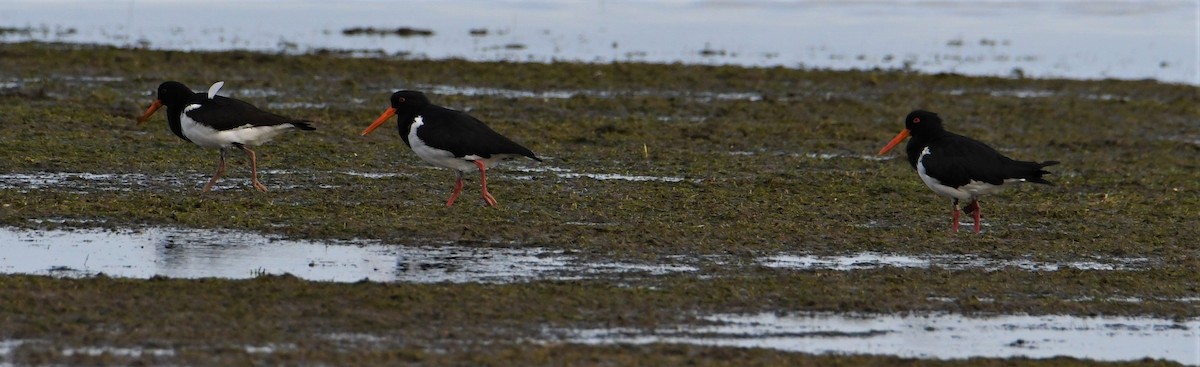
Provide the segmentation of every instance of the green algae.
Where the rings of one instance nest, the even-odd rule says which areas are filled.
[[[50,44],[1,44],[0,57],[0,173],[68,172],[143,174],[151,178],[130,190],[100,190],[86,180],[43,189],[0,188],[0,225],[32,227],[45,218],[95,219],[89,225],[120,227],[153,225],[254,230],[297,238],[372,238],[399,244],[452,243],[469,246],[535,246],[573,250],[584,258],[653,261],[657,256],[727,254],[747,258],[780,252],[831,255],[869,251],[902,254],[969,254],[998,259],[1034,258],[1048,262],[1111,257],[1148,258],[1153,266],[1144,270],[1031,272],[1023,270],[884,269],[848,272],[765,269],[751,262],[705,266],[699,274],[666,276],[627,287],[604,281],[487,285],[327,284],[272,277],[246,281],[77,279],[0,276],[6,300],[0,336],[50,341],[54,345],[87,345],[101,339],[120,346],[165,343],[181,353],[174,359],[107,357],[113,363],[223,364],[222,356],[248,364],[361,360],[365,363],[486,364],[590,364],[591,358],[642,364],[672,363],[682,353],[705,364],[915,364],[912,360],[881,357],[815,357],[773,352],[679,346],[589,347],[498,342],[536,337],[543,326],[670,326],[703,313],[781,311],[1122,314],[1196,318],[1197,268],[1200,91],[1195,87],[1140,81],[1085,81],[984,78],[889,71],[836,71],[684,65],[469,62],[345,57],[335,54],[277,55],[242,52],[177,52]],[[454,174],[422,164],[390,129],[363,138],[357,134],[385,108],[392,89],[446,87],[575,93],[567,98],[525,97],[488,93],[431,96],[435,103],[466,110],[546,158],[546,163],[516,162],[492,171],[488,186],[501,205],[484,208],[471,184],[453,208],[443,208]],[[1017,159],[1063,161],[1052,169],[1054,186],[1027,185],[984,200],[985,234],[949,233],[948,203],[927,190],[902,157],[868,159],[902,127],[902,117],[914,107],[939,111],[952,131],[979,138]],[[250,190],[246,160],[235,153],[221,191],[199,193],[218,156],[171,135],[161,114],[140,127],[133,124],[162,80],[179,80],[197,89],[224,79],[225,93],[261,106],[317,106],[267,109],[286,115],[315,120],[318,131],[288,134],[257,150],[266,193]],[[362,333],[399,341],[384,347],[356,345],[347,352],[321,334]],[[32,343],[16,353],[31,364],[71,362]],[[680,182],[608,180],[564,176],[560,172],[681,178]],[[245,353],[241,345],[293,345],[266,356]],[[972,360],[961,365],[1026,364],[1034,361]],[[380,178],[356,177],[352,172],[399,174]],[[104,358],[75,357],[79,363],[105,363]],[[1075,365],[1075,360],[1047,360],[1045,365]],[[1113,298],[1139,298],[1143,302],[1112,302]]]

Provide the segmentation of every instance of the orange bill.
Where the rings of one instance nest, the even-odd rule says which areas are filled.
[[[882,155],[886,153],[892,149],[897,145],[906,139],[910,135],[910,131],[906,128],[896,135],[886,146],[882,148],[878,154]]]
[[[143,123],[149,119],[158,109],[162,107],[162,103],[160,99],[156,99],[153,103],[142,116],[137,119],[137,124],[139,125]]]
[[[367,135],[385,123],[391,117],[395,116],[396,112],[395,108],[390,107],[382,113],[369,127],[364,130],[361,134],[363,136]]]

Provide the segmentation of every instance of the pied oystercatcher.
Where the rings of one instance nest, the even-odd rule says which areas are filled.
[[[906,117],[905,128],[880,150],[879,155],[883,155],[911,135],[905,150],[909,161],[925,184],[937,194],[952,199],[953,229],[957,233],[959,224],[959,200],[971,202],[963,209],[964,213],[974,216],[974,231],[979,234],[981,211],[978,202],[980,196],[1000,191],[1005,184],[1017,182],[1031,182],[1049,185],[1054,184],[1041,177],[1049,173],[1042,168],[1060,163],[1056,161],[1037,162],[1019,161],[1008,158],[982,142],[946,131],[939,116],[935,113],[917,109]]]
[[[496,199],[487,191],[486,170],[500,161],[517,158],[522,156],[541,161],[532,151],[496,132],[474,117],[463,112],[446,108],[432,104],[422,91],[401,90],[390,96],[390,106],[360,134],[364,136],[375,130],[393,116],[397,116],[399,132],[403,140],[417,156],[434,165],[454,170],[457,177],[456,187],[445,206],[450,207],[461,192],[463,184],[463,173],[477,169],[481,177],[482,196],[488,206],[496,206]]]
[[[216,95],[224,82],[214,83],[206,93],[196,93],[180,82],[166,81],[158,87],[156,100],[137,121],[139,125],[145,122],[162,106],[167,106],[168,124],[174,134],[199,146],[220,149],[220,162],[216,173],[202,190],[207,193],[224,172],[228,148],[237,147],[249,156],[252,170],[252,184],[258,191],[267,192],[266,188],[257,178],[256,153],[248,147],[266,143],[283,132],[294,129],[315,130],[307,120],[293,119],[264,111],[244,101]]]

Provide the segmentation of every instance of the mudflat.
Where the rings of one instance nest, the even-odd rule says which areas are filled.
[[[329,52],[295,56],[244,52],[182,52],[39,43],[0,44],[0,224],[16,229],[168,227],[241,230],[306,241],[372,240],[382,245],[549,249],[586,261],[648,264],[687,262],[692,270],[657,274],[638,272],[492,283],[321,282],[263,273],[250,279],[70,277],[12,274],[0,276],[0,360],[18,364],[300,364],[557,365],[568,364],[825,365],[829,364],[1084,365],[1085,359],[979,359],[940,361],[884,356],[845,356],[671,343],[593,345],[571,342],[570,330],[617,328],[649,330],[712,323],[705,315],[828,312],[852,314],[952,313],[974,315],[1126,315],[1185,321],[1200,317],[1197,240],[1200,222],[1200,89],[1148,81],[1081,81],[928,75],[897,70],[839,71],[654,64],[512,63],[353,57]],[[949,233],[949,202],[926,189],[901,153],[875,154],[903,125],[902,117],[916,107],[938,112],[952,131],[985,141],[1013,159],[1062,161],[1051,169],[1053,186],[1025,185],[985,199],[984,233]],[[427,166],[408,149],[392,127],[363,138],[357,134],[387,107],[387,97],[396,89],[424,90],[439,105],[465,110],[545,158],[545,162],[514,162],[489,171],[489,188],[500,206],[484,207],[473,176],[455,206],[443,207],[453,185],[453,172]],[[180,140],[169,131],[162,113],[140,127],[134,123],[164,80],[178,80],[198,89],[224,80],[223,94],[283,115],[313,120],[317,131],[288,134],[256,150],[266,194],[251,188],[248,162],[235,151],[225,176],[210,193],[199,191],[216,167],[217,152]],[[864,253],[922,257],[970,256],[1001,266],[865,266],[853,268],[772,266],[761,259],[783,256],[838,257]],[[1113,263],[1121,266],[1038,268],[1021,264]],[[1136,365],[1170,364],[1166,361],[1134,361]]]

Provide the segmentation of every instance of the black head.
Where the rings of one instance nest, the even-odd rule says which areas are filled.
[[[163,106],[167,106],[169,111],[173,110],[177,111],[181,109],[195,97],[195,93],[184,84],[174,81],[167,81],[158,86],[156,98],[151,105],[142,116],[137,119],[137,123],[141,124],[148,120],[155,112]]]
[[[403,112],[419,110],[430,104],[430,102],[423,92],[408,90],[402,90],[394,93],[390,98],[391,107],[396,109],[399,114],[403,114]]]
[[[164,105],[170,107],[179,107],[191,101],[195,96],[195,92],[185,85],[176,81],[167,81],[159,85],[157,92],[157,99]]]
[[[942,119],[934,112],[922,110],[914,110],[905,118],[905,128],[914,136],[923,136],[930,133],[943,131]]]
[[[367,128],[360,134],[364,136],[375,130],[393,116],[400,116],[399,119],[407,119],[411,122],[411,118],[420,113],[423,108],[430,105],[428,98],[421,92],[409,90],[400,90],[391,95],[390,100],[390,107],[386,110]],[[403,132],[408,127],[401,124],[399,127]]]
[[[914,110],[905,118],[905,128],[883,147],[878,154],[882,155],[886,153],[910,136],[920,137],[933,136],[944,131],[942,125],[942,121],[936,113],[923,110]]]

